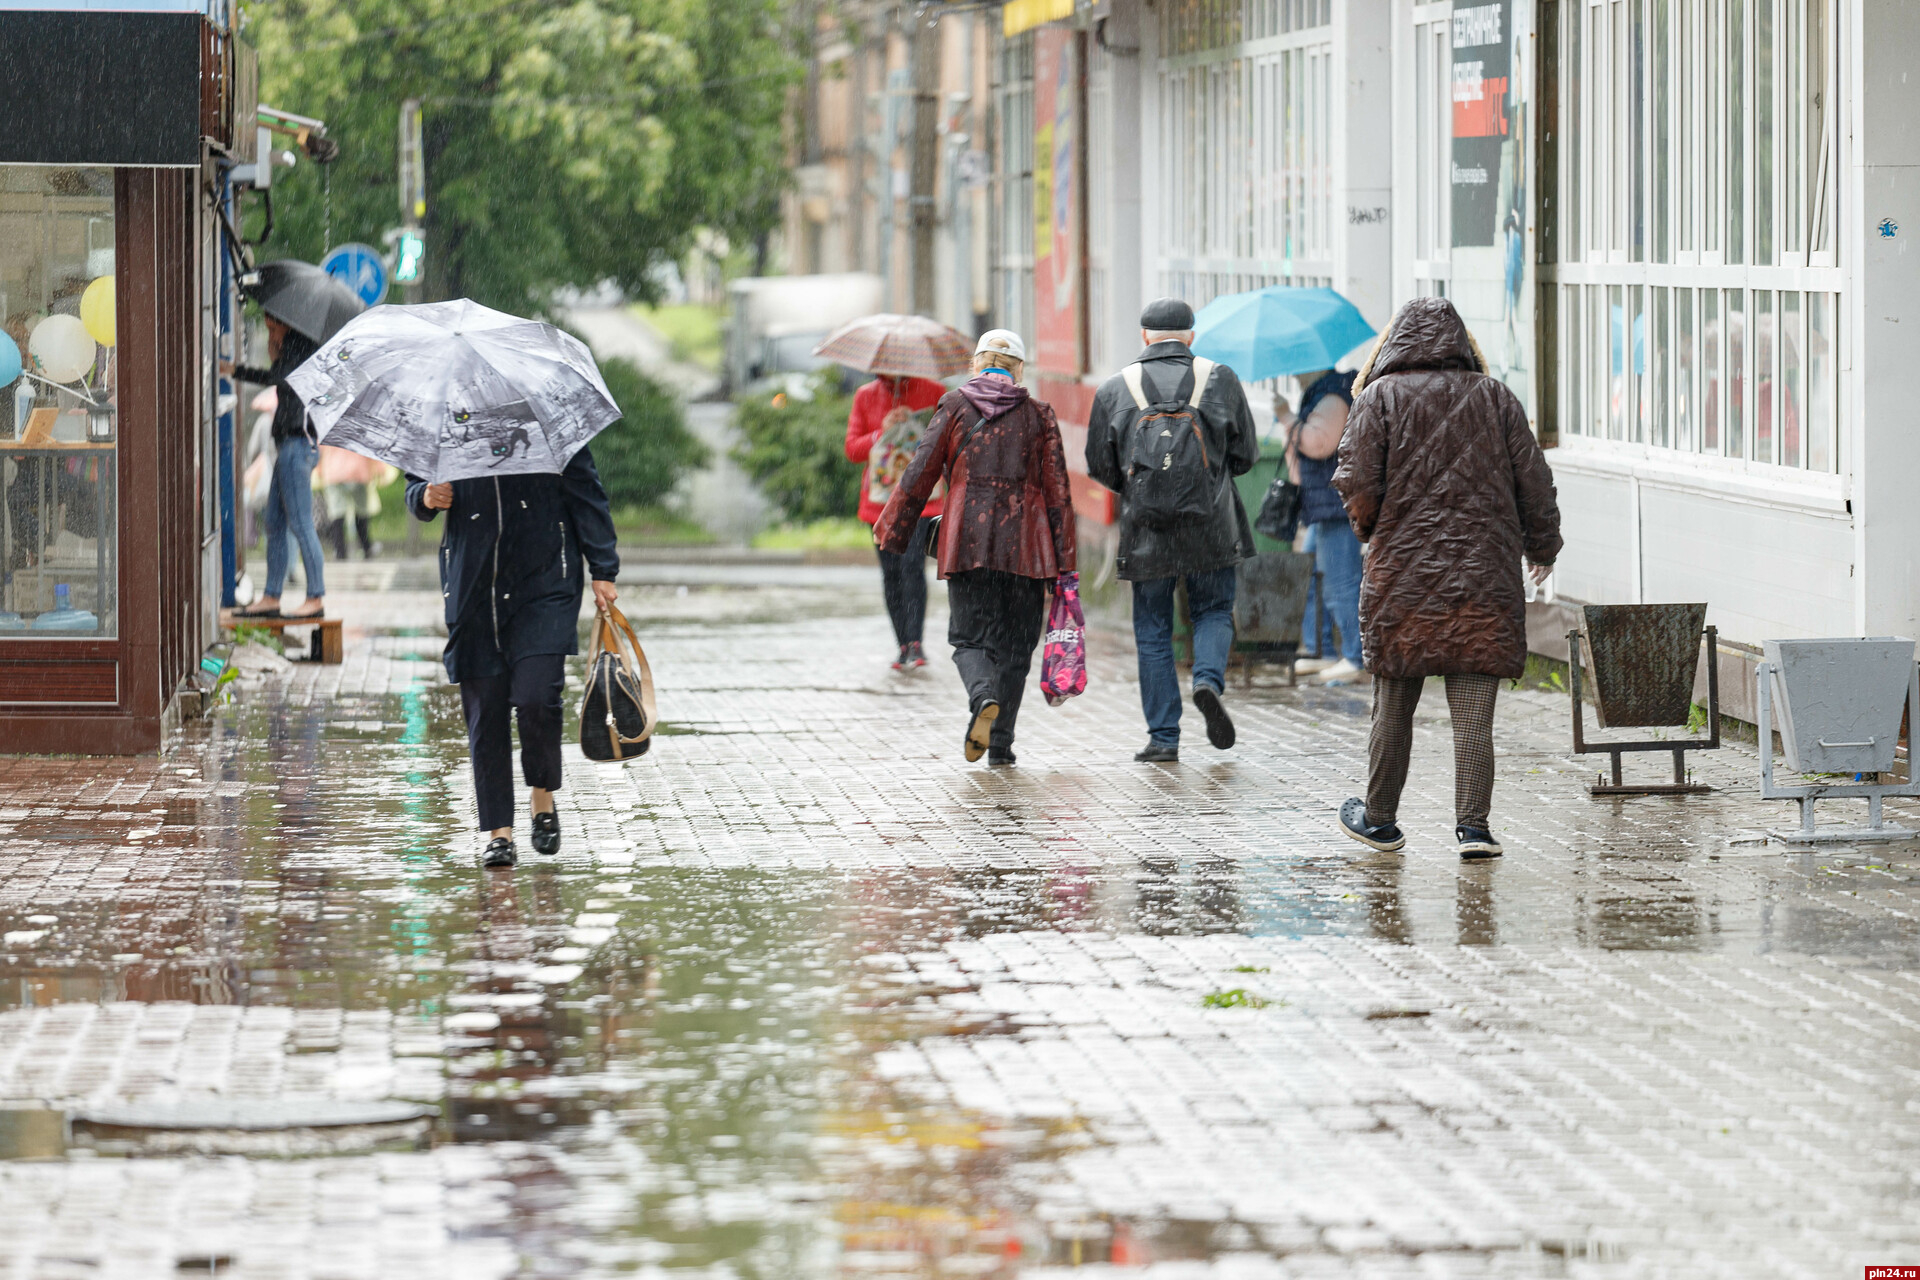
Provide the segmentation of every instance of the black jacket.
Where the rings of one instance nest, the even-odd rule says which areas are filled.
[[[233,376],[237,381],[276,388],[277,397],[271,435],[276,445],[295,437],[311,438],[306,425],[305,404],[284,380],[318,350],[317,345],[304,335],[290,329],[282,339],[278,356],[267,370],[251,366],[236,367]]]
[[[588,448],[581,448],[561,475],[515,475],[453,481],[453,501],[439,550],[448,639],[444,661],[451,682],[505,674],[515,661],[536,654],[578,654],[578,621],[586,578],[614,581],[620,568],[609,504]],[[426,482],[409,475],[405,500],[416,518],[429,522],[442,513],[424,507]]]
[[[1223,482],[1211,520],[1191,528],[1151,529],[1131,519],[1121,498],[1116,569],[1121,580],[1149,581],[1234,565],[1254,552],[1252,531],[1235,486]],[[1217,365],[1199,406],[1210,455],[1225,457],[1229,476],[1245,474],[1258,460],[1260,450],[1251,409],[1234,372],[1225,365]],[[1122,461],[1131,431],[1140,413],[1120,373],[1115,375],[1102,384],[1093,402],[1086,449],[1087,474],[1119,495],[1124,493]],[[1169,340],[1148,346],[1138,359],[1144,367],[1144,387],[1149,403],[1191,395],[1193,355],[1183,343]]]

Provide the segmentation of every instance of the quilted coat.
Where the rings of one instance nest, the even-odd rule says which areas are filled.
[[[1076,569],[1076,530],[1063,447],[1054,412],[1048,404],[1021,395],[1010,409],[979,420],[962,388],[946,394],[940,401],[910,465],[875,525],[876,544],[895,553],[906,551],[924,504],[944,474],[949,484],[938,532],[937,563],[940,578],[983,567],[1046,580]],[[971,424],[983,423],[970,442],[964,439]]]
[[[1333,480],[1357,535],[1369,544],[1359,602],[1365,665],[1375,676],[1418,677],[1441,674],[1522,675],[1527,655],[1522,557],[1542,566],[1553,563],[1563,545],[1553,477],[1519,401],[1505,385],[1485,373],[1485,361],[1450,301],[1425,296],[1405,303],[1381,337],[1360,377]]]

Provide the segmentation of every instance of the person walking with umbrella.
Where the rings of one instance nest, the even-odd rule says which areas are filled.
[[[285,381],[311,357],[320,345],[362,309],[358,299],[321,269],[298,261],[276,261],[261,266],[258,283],[248,288],[265,313],[270,367],[223,365],[223,372],[241,381],[274,388],[277,398],[270,432],[277,452],[263,514],[268,568],[261,597],[249,607],[234,611],[234,618],[324,618],[324,556],[313,517],[312,478],[319,451],[308,429],[305,404]],[[296,611],[283,613],[281,596],[288,569],[290,539],[300,550],[307,597]]]
[[[1346,800],[1338,822],[1349,837],[1385,853],[1405,847],[1396,816],[1409,768],[1413,718],[1427,677],[1444,675],[1454,741],[1456,841],[1462,859],[1500,857],[1489,816],[1495,773],[1492,726],[1499,680],[1523,674],[1527,652],[1522,556],[1536,582],[1544,580],[1563,545],[1553,476],[1517,396],[1490,374],[1484,357],[1450,301],[1426,296],[1406,302],[1380,338],[1355,382],[1356,393],[1333,479],[1357,536],[1368,545],[1359,608],[1366,667],[1375,677],[1367,795]]]
[[[989,766],[1012,766],[1016,722],[1034,650],[1041,640],[1048,587],[1062,579],[1077,580],[1075,523],[1062,441],[1052,407],[1031,397],[1018,380],[1026,360],[1023,341],[1009,330],[992,330],[981,336],[973,359],[974,377],[941,399],[915,455],[875,526],[876,545],[900,554],[917,535],[922,508],[943,478],[948,488],[946,511],[935,534],[939,573],[948,583],[950,604],[949,643],[970,699],[962,752],[969,763],[987,754]]]
[[[932,409],[947,391],[937,379],[966,369],[969,343],[957,330],[926,317],[882,314],[851,321],[824,340],[814,353],[878,375],[855,392],[844,445],[848,461],[864,464],[858,510],[859,520],[874,526],[914,455]],[[892,669],[925,667],[923,632],[927,601],[925,550],[930,531],[944,509],[938,490],[929,500],[905,550],[897,553],[876,545],[884,596],[898,650]]]
[[[614,605],[619,562],[610,507],[586,441],[620,415],[585,345],[547,324],[518,319],[464,301],[378,308],[345,329],[294,376],[326,441],[398,466],[407,476],[406,504],[416,519],[430,522],[446,514],[439,558],[448,638],[443,656],[449,680],[459,685],[468,731],[479,827],[489,836],[482,863],[490,868],[516,865],[511,719],[518,722],[523,778],[531,790],[532,845],[542,855],[558,852],[562,835],[553,793],[561,789],[565,658],[577,653],[581,601],[588,582],[597,608]]]

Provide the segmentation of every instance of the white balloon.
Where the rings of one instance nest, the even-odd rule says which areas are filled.
[[[95,340],[78,317],[63,314],[48,316],[32,329],[29,340],[29,351],[35,372],[52,382],[69,383],[84,377],[93,367],[96,351]]]

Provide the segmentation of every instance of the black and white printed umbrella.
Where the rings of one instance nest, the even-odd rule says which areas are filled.
[[[286,379],[305,404],[320,442],[384,461],[409,474],[438,482],[509,474],[558,473],[593,436],[621,416],[587,346],[548,323],[517,318],[463,299],[444,303],[378,306],[352,320]]]

